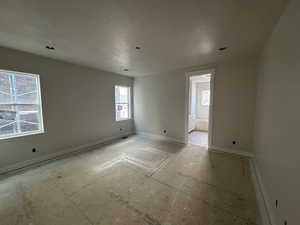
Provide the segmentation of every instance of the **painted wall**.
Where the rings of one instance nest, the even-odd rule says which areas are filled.
[[[71,148],[120,134],[119,128],[122,127],[125,132],[133,130],[133,124],[132,120],[126,121],[115,122],[114,101],[114,85],[127,85],[132,86],[133,79],[131,78],[110,73],[91,69],[42,57],[9,49],[0,48],[0,68],[3,69],[24,72],[39,74],[41,81],[41,87],[45,133],[44,134],[14,138],[5,140],[0,140],[0,168],[5,167],[20,162]],[[36,148],[37,152],[32,154],[32,148]]]
[[[235,61],[225,62],[207,67],[216,69],[215,82],[215,99],[213,113],[214,117],[213,132],[213,145],[220,147],[244,151],[252,151],[253,133],[254,107],[255,103],[257,64],[255,60],[246,58]],[[143,77],[135,79],[134,103],[135,115],[135,125],[138,132],[146,132],[155,134],[164,135],[162,130],[167,129],[167,136],[184,141],[185,131],[185,106],[186,84],[186,78],[185,73],[188,71],[194,71],[207,68],[196,67],[185,70],[179,70],[162,74]],[[237,145],[232,145],[233,140],[237,141]]]
[[[282,16],[265,48],[261,61],[260,67],[258,85],[255,137],[255,151],[259,168],[266,191],[269,195],[270,204],[276,224],[283,224],[286,219],[288,224],[299,224],[300,218],[299,210],[300,198],[299,192],[300,188],[300,181],[299,177],[300,167],[299,133],[300,121],[300,106],[299,102],[300,90],[300,31],[299,27],[300,23],[300,1],[296,0],[291,0],[288,6]],[[277,198],[279,202],[279,207],[275,209],[275,202]]]

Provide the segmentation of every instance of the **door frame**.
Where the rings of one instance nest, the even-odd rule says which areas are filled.
[[[184,134],[185,144],[188,144],[188,129],[189,117],[190,97],[190,77],[195,76],[199,76],[207,74],[211,74],[210,87],[210,98],[209,115],[209,119],[208,140],[208,148],[212,147],[213,141],[213,136],[214,132],[213,127],[214,115],[213,111],[214,105],[214,96],[215,76],[215,69],[206,69],[204,70],[200,70],[189,72],[186,73],[186,83],[185,104],[185,127]]]

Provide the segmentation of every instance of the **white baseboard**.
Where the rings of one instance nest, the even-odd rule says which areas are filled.
[[[253,183],[255,187],[257,198],[257,200],[261,216],[261,224],[264,225],[276,225],[277,223],[276,224],[275,216],[272,209],[270,199],[265,187],[263,183],[262,177],[260,172],[255,158],[251,158],[249,159],[251,171]]]
[[[72,148],[46,155],[32,159],[20,162],[19,162],[15,164],[0,168],[0,175],[4,175],[10,172],[11,172],[23,169],[27,167],[34,166],[38,164],[44,164],[50,161],[59,159],[67,155],[71,155],[76,153],[83,152],[88,150],[92,147],[100,144],[104,144],[107,142],[115,140],[120,138],[124,136],[132,135],[134,132],[127,132],[121,134],[109,137],[104,138],[96,141],[85,144]]]
[[[145,132],[141,132],[137,131],[136,134],[141,136],[144,137],[152,139],[156,139],[160,140],[177,142],[178,143],[185,144],[185,141],[183,140],[177,139],[170,137],[156,134]],[[241,151],[231,149],[214,146],[210,146],[209,149],[210,150],[212,150],[224,152],[232,154],[234,154],[246,157],[254,157],[254,155],[252,153],[240,150]]]
[[[223,152],[233,154],[240,155],[240,156],[253,158],[255,156],[252,153],[240,150],[236,150],[227,148],[220,147],[212,145],[212,146],[207,147],[210,149],[208,150],[210,150]]]
[[[256,160],[254,156],[254,154],[247,152],[243,151],[239,151],[231,149],[223,148],[215,146],[212,146],[208,148],[213,151],[217,151],[224,152],[232,154],[241,155],[239,156],[247,157],[249,161],[251,172],[251,177],[255,188],[256,196],[260,214],[260,216],[259,220],[257,224],[264,225],[276,225],[274,214],[273,215],[268,195],[265,188],[263,184],[261,175],[257,166]]]
[[[171,137],[160,135],[155,134],[146,132],[138,132],[137,130],[136,134],[141,136],[144,137],[151,139],[155,139],[167,141],[170,141],[179,143],[184,144],[184,140],[176,139]]]

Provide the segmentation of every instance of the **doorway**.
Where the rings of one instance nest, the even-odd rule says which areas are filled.
[[[212,140],[212,110],[213,88],[213,73],[212,69],[207,71],[199,71],[188,73],[187,78],[187,91],[188,89],[187,98],[188,96],[187,105],[186,128],[186,143],[195,145],[204,146],[206,147],[211,146]]]

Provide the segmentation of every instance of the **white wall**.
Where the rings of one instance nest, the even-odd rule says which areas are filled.
[[[208,68],[216,68],[215,83],[215,98],[213,114],[214,118],[213,131],[213,145],[220,147],[229,148],[245,151],[252,151],[253,131],[254,104],[256,88],[256,69],[257,65],[253,59],[242,59],[235,62],[225,62]],[[202,67],[196,67],[188,70],[179,70],[162,74],[143,77],[135,79],[134,103],[135,115],[135,123],[137,131],[163,135],[163,129],[167,130],[167,136],[184,141],[185,131],[185,104],[186,84],[186,80],[185,72],[198,70]],[[233,140],[237,141],[237,145],[232,145]]]
[[[261,61],[257,101],[256,119],[255,140],[255,148],[258,165],[267,192],[270,196],[270,203],[277,225],[281,225],[286,218],[289,225],[299,224],[300,218],[299,210],[300,198],[300,180],[299,176],[300,170],[299,130],[300,126],[300,106],[299,102],[300,90],[300,31],[299,27],[300,23],[300,1],[296,0],[291,0],[287,8],[281,18],[265,48]],[[275,200],[279,199],[279,207],[275,209]]]
[[[41,81],[41,87],[45,133],[44,134],[14,138],[5,140],[0,140],[0,168],[5,167],[20,162],[53,153],[108,137],[120,134],[119,128],[122,127],[124,132],[133,130],[133,121],[127,121],[115,122],[114,103],[114,85],[127,85],[132,86],[133,79],[131,78],[110,73],[91,69],[42,57],[9,49],[0,48],[0,69],[4,69],[23,72],[39,74]],[[32,154],[32,148],[36,148],[37,152]]]

